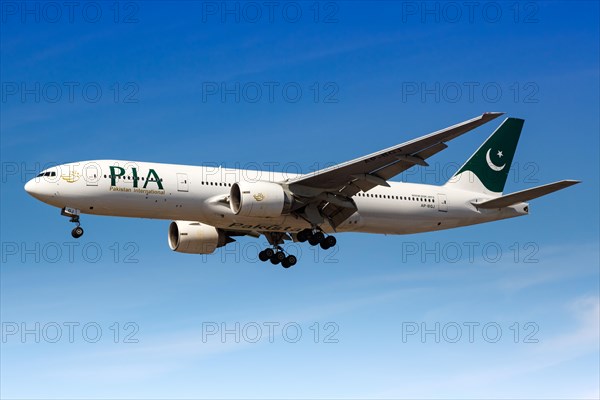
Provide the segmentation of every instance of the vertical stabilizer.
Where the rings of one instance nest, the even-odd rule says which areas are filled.
[[[524,122],[524,119],[507,118],[446,184],[455,188],[494,195],[501,195],[503,191],[514,156]]]

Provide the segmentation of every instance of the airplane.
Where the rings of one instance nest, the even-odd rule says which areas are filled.
[[[564,180],[504,195],[504,188],[524,122],[517,118],[507,118],[453,176],[442,186],[389,181],[395,176],[413,167],[429,166],[426,160],[448,147],[446,143],[504,114],[499,112],[486,112],[472,119],[377,152],[307,174],[289,174],[273,172],[115,160],[95,160],[63,164],[46,169],[25,184],[24,190],[36,199],[61,209],[61,214],[77,225],[72,231],[73,238],[81,238],[80,214],[173,220],[168,227],[168,243],[172,251],[195,254],[211,254],[218,248],[235,241],[238,236],[265,237],[270,246],[258,253],[259,260],[288,268],[296,264],[298,259],[283,249],[284,241],[306,242],[326,250],[336,245],[337,240],[333,233],[356,232],[379,234],[410,234],[449,229],[527,215],[530,211],[528,201],[579,183],[575,180]]]

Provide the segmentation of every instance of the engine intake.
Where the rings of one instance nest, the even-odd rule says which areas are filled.
[[[293,199],[292,195],[286,192],[281,185],[271,182],[237,182],[232,185],[230,192],[230,207],[233,213],[237,215],[249,217],[277,217],[289,213]]]
[[[172,221],[169,227],[168,238],[169,247],[174,251],[183,253],[196,254],[210,254],[214,252],[216,248],[221,247],[232,241],[223,231],[212,226],[192,221]]]

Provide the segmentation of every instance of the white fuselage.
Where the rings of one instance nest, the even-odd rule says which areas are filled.
[[[237,182],[253,182],[260,181],[283,182],[298,175],[273,172],[140,162],[108,160],[95,160],[61,165],[45,170],[46,176],[39,176],[26,184],[25,189],[36,198],[53,206],[75,208],[86,214],[155,219],[197,221],[227,230],[244,231],[255,231],[296,232],[311,226],[303,219],[292,215],[270,218],[253,218],[236,215],[230,208],[228,201],[231,185]],[[361,232],[385,234],[406,234],[446,229],[520,216],[528,213],[528,205],[523,203],[497,210],[479,210],[471,202],[492,198],[487,195],[446,186],[439,186],[394,182],[389,182],[390,187],[377,186],[366,193],[361,192],[353,197],[358,210],[337,228],[338,232]],[[329,232],[328,225],[323,224],[323,229]]]

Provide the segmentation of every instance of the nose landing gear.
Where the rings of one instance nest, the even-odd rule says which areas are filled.
[[[61,215],[65,216],[70,217],[69,222],[76,223],[77,225],[71,232],[72,238],[78,238],[82,236],[84,232],[83,228],[81,228],[80,223],[80,210],[68,207],[64,207],[61,211]]]
[[[74,238],[78,238],[82,236],[84,232],[83,228],[81,228],[78,224],[78,226],[74,228],[71,232],[72,237]],[[75,222],[79,223],[80,222],[71,220],[70,222]]]

